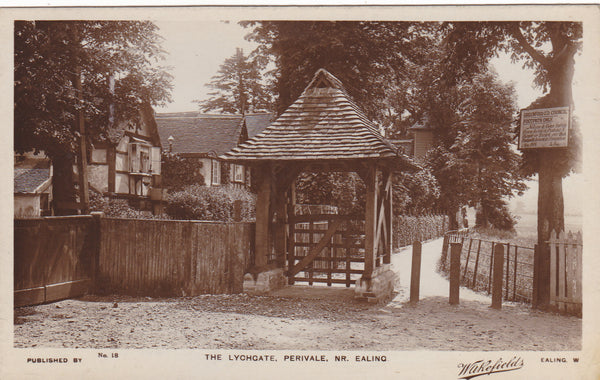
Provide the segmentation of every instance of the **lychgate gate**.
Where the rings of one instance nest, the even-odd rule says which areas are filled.
[[[377,127],[370,122],[350,97],[339,80],[325,70],[320,68],[299,98],[264,131],[221,157],[226,160],[252,166],[255,174],[253,180],[257,185],[255,261],[252,274],[247,274],[244,283],[245,291],[264,292],[283,285],[299,282],[355,285],[356,297],[376,300],[391,294],[395,277],[389,268],[392,246],[392,176],[394,171],[417,169],[413,163],[379,133]],[[356,172],[366,186],[366,202],[364,219],[340,215],[295,215],[295,180],[301,172]]]

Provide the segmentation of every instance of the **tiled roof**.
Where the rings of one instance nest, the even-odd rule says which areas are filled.
[[[37,188],[50,178],[50,168],[14,168],[14,193],[34,193]]]
[[[238,143],[242,126],[242,115],[209,115],[196,112],[182,112],[180,113],[171,113],[157,114],[155,118],[157,123],[162,146],[165,150],[169,149],[168,137],[173,136],[173,153],[188,153],[205,154],[212,153],[220,155],[234,148]],[[255,135],[267,127],[272,114],[266,113],[262,114],[252,114],[246,115],[246,125],[250,136]]]
[[[261,132],[267,127],[269,126],[272,120],[273,114],[269,113],[257,113],[255,114],[249,114],[245,115],[247,131],[248,131],[248,137],[252,138]]]
[[[283,114],[261,133],[222,156],[225,159],[245,161],[264,160],[326,160],[372,158],[391,158],[398,157],[397,149],[382,136],[375,125],[370,122],[349,96],[340,81],[324,69],[320,69],[301,95]]]

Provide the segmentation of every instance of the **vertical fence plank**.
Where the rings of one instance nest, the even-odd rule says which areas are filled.
[[[557,292],[557,264],[558,266],[557,259],[557,254],[555,245],[551,244],[556,241],[556,232],[552,230],[551,234],[550,247],[550,305],[555,305]]]
[[[518,246],[515,246],[514,259],[513,279],[513,298],[512,296],[513,301],[516,301],[516,287],[518,262]]]
[[[557,244],[558,252],[558,269],[557,267],[558,273],[558,295],[557,295],[560,300],[564,302],[566,296],[565,292],[566,288],[566,271],[565,244]],[[564,231],[561,231],[559,235],[559,241],[566,241]]]

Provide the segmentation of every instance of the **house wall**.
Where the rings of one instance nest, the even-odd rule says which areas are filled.
[[[201,158],[200,161],[202,164],[201,168],[199,169],[204,179],[204,185],[207,186],[212,186],[212,159],[208,158]]]
[[[107,162],[107,149],[101,148],[94,148],[92,151],[91,159],[91,163],[94,164],[106,164]]]
[[[432,147],[433,143],[433,135],[432,131],[426,130],[418,130],[414,132],[414,157],[417,159],[423,158],[426,154],[428,150]]]
[[[14,217],[33,217],[41,215],[40,202],[40,194],[14,194]]]
[[[93,164],[88,166],[88,180],[91,185],[92,186],[99,191],[104,192],[108,192],[108,166],[104,164]]]

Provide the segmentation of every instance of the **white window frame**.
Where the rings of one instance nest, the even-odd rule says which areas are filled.
[[[237,183],[244,183],[244,166],[242,165],[234,164],[233,167],[234,174],[233,181]]]
[[[152,147],[148,144],[138,142],[128,143],[129,173],[141,173],[148,174],[152,173]],[[145,160],[146,164],[145,167],[146,171],[143,171],[142,153],[145,153]]]
[[[211,160],[211,184],[214,185],[220,185],[221,183],[221,165],[219,161],[215,159]]]

